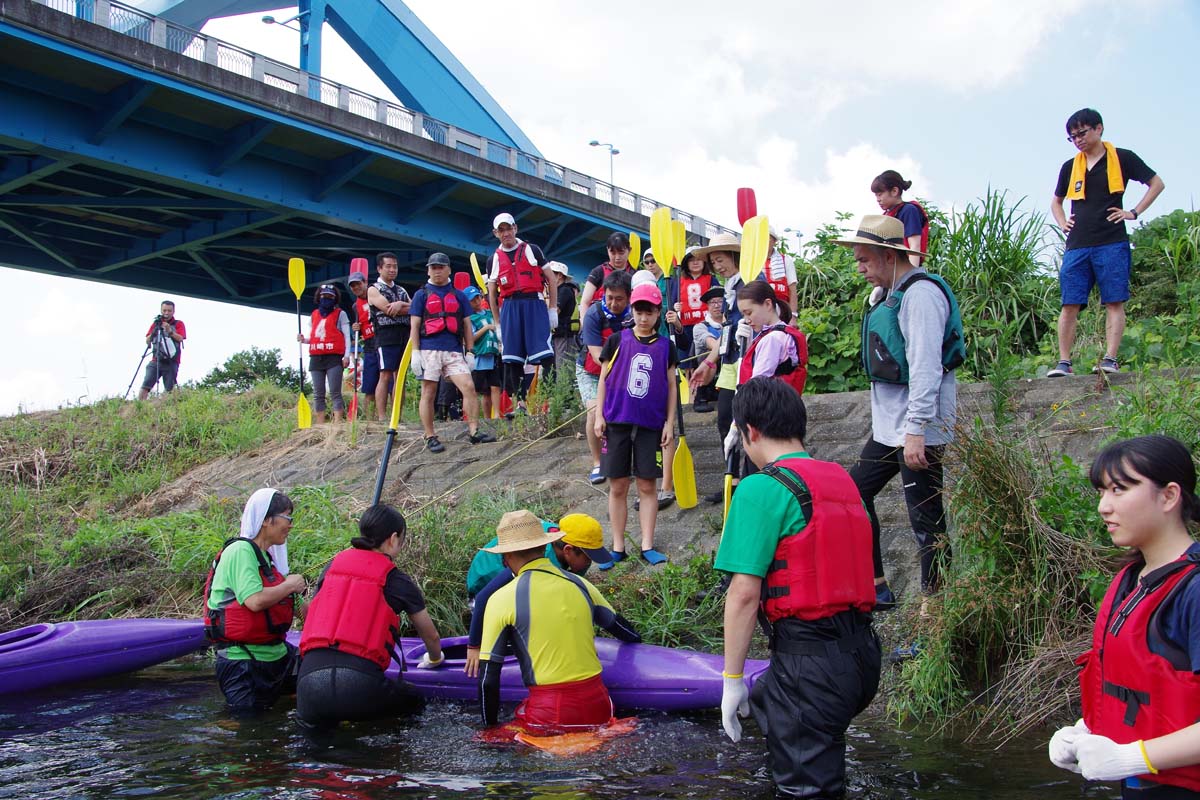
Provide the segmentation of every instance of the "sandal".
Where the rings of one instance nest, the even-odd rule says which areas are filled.
[[[654,566],[665,563],[669,560],[665,555],[653,548],[641,551],[641,558],[650,565]]]
[[[598,569],[602,571],[609,571],[615,564],[624,560],[627,558],[626,552],[613,549],[610,552],[612,557],[611,561],[605,564],[597,564]]]
[[[426,446],[429,451],[433,453],[440,453],[445,450],[445,446],[440,441],[437,435],[426,438]]]

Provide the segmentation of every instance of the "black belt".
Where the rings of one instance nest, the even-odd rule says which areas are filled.
[[[501,298],[505,300],[520,300],[537,299],[541,301],[542,297],[540,293],[528,292],[515,292],[507,297]]]
[[[866,646],[874,640],[873,631],[867,626],[854,633],[835,640],[797,640],[781,637],[777,635],[773,636],[770,645],[773,651],[794,655],[802,655],[813,656],[825,655],[830,657],[852,652]]]

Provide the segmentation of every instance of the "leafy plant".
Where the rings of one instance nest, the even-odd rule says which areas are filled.
[[[267,382],[288,391],[296,391],[300,384],[300,376],[297,369],[281,365],[281,352],[278,348],[263,350],[253,346],[248,350],[238,352],[229,357],[222,366],[213,368],[199,383],[200,387],[215,389],[222,392],[243,392],[248,391],[260,383]]]

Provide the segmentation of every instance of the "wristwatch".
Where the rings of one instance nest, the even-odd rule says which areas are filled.
[[[1136,209],[1131,209],[1132,219],[1136,221],[1139,217],[1139,215]]]

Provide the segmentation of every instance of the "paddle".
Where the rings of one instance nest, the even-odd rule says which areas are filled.
[[[748,284],[760,274],[764,266],[769,248],[769,224],[767,216],[755,216],[744,223],[739,262],[739,273],[744,284]]]
[[[453,286],[460,291],[465,290],[471,284],[472,276],[465,272],[455,272],[453,278]]]
[[[737,191],[737,212],[739,224],[744,225],[746,221],[757,215],[757,209],[755,191],[751,188],[739,188]]]
[[[640,236],[635,232],[630,232],[629,237],[630,247],[629,258],[629,262],[634,269],[638,269],[642,266],[640,261],[642,250]]]
[[[686,227],[682,220],[674,220],[672,224],[673,242],[673,260],[675,265],[682,266],[687,246],[687,232]],[[664,271],[669,277],[670,273],[670,268],[664,267]]]
[[[297,324],[298,334],[302,336],[302,320],[300,306],[300,299],[306,286],[305,263],[302,258],[290,258],[288,262],[288,280],[296,299]],[[298,342],[300,386],[297,407],[297,414],[298,428],[302,430],[311,427],[311,410],[304,392],[303,342]]]
[[[677,397],[677,413],[679,425],[679,442],[672,461],[672,472],[677,502],[680,508],[687,509],[696,507],[698,500],[693,459],[686,441],[684,422],[684,407],[682,399],[682,383],[678,369],[676,369]]]
[[[412,343],[411,338],[406,344],[395,378],[393,405],[383,453],[378,469],[372,504],[377,505],[380,501],[389,461],[397,433],[403,399],[405,380],[411,361],[411,347]]]
[[[470,253],[470,262],[475,279],[481,291],[486,292],[487,289],[485,280],[482,274],[475,253]]]
[[[354,359],[353,364],[352,396],[347,411],[347,416],[351,426],[351,433],[350,442],[352,447],[356,446],[356,423],[358,407],[359,385],[358,381],[359,363],[359,332],[355,330],[353,340]]]
[[[651,247],[657,263],[664,268],[664,273],[668,273],[673,258],[673,238],[671,214],[671,209],[667,207],[659,207],[650,215],[650,225]]]
[[[733,478],[735,467],[735,462],[738,452],[736,447],[727,458],[726,471],[724,478],[723,493],[724,510],[723,513],[723,522],[727,519],[731,503],[733,491]]]

